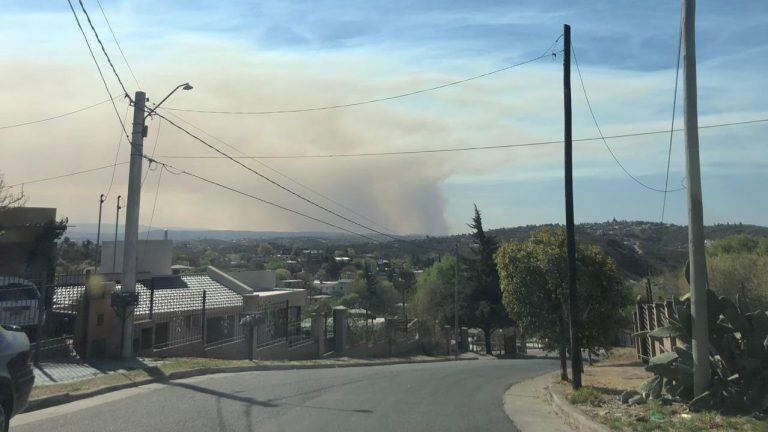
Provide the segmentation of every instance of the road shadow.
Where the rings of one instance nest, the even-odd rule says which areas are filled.
[[[244,404],[266,408],[277,408],[283,406],[290,406],[304,408],[352,413],[362,413],[369,414],[375,412],[367,409],[351,409],[326,407],[303,404],[295,404],[283,400],[293,397],[315,393],[335,387],[348,384],[348,383],[330,386],[323,388],[291,395],[280,398],[262,400],[247,396],[243,396],[233,393],[229,393],[211,389],[188,383],[172,381],[165,384],[172,386],[183,388],[188,390],[210,395],[222,399],[226,399],[236,401]]]

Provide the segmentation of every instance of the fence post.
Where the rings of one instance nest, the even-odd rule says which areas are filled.
[[[155,296],[154,280],[153,278],[150,284],[150,291],[149,312],[149,320],[153,320],[154,294]]]
[[[35,345],[33,355],[35,365],[40,363],[40,348],[41,342],[44,337],[44,322],[45,312],[47,308],[46,304],[47,292],[47,278],[42,281],[41,287],[40,298],[38,302],[38,314],[36,322],[35,341]]]
[[[203,349],[205,348],[207,333],[206,307],[206,294],[207,294],[206,290],[203,290],[202,301],[201,315],[202,337],[202,341]]]
[[[290,347],[290,343],[289,320],[289,300],[286,300],[285,315],[285,322],[284,326],[285,330],[285,338],[286,342]]]

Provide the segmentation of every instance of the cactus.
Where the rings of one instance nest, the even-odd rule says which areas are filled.
[[[673,311],[668,318],[668,325],[647,333],[650,338],[663,338],[674,337],[684,343],[670,351],[659,354],[651,359],[646,369],[656,375],[644,388],[652,388],[661,380],[665,393],[688,403],[691,410],[712,409],[735,412],[759,412],[768,413],[768,311],[752,311],[746,300],[740,294],[735,301],[719,296],[708,289],[708,309],[711,385],[710,390],[693,400],[693,356],[691,350],[691,325],[690,300],[686,297],[673,299]]]

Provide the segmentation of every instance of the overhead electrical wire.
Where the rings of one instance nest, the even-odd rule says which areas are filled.
[[[443,152],[477,150],[487,150],[503,148],[508,148],[512,146],[563,144],[563,140],[515,145],[506,145],[455,149],[444,149],[428,150],[428,152]],[[600,137],[574,139],[573,142],[584,141],[592,141],[604,139],[610,139],[670,133],[670,130],[660,130],[658,131],[652,131]],[[762,123],[768,122],[768,118],[723,123],[699,126],[699,130],[704,129]],[[98,167],[90,170],[73,172],[60,176],[38,179],[17,183],[9,187],[46,181],[58,178],[85,173],[114,166],[113,163],[102,167]],[[293,158],[328,157],[335,157],[331,155],[296,155],[292,156],[253,156],[243,157],[247,159]],[[215,159],[224,158],[219,156],[156,156],[160,158]],[[395,152],[390,153],[350,154],[347,156],[372,156],[406,154],[412,154],[412,152]],[[678,132],[683,131],[683,129],[675,129],[674,132]],[[116,165],[124,164],[129,162],[123,162]],[[244,159],[237,157],[232,157],[236,159]],[[684,184],[681,189],[686,188]]]
[[[122,142],[124,135],[123,131],[121,131],[118,142],[117,147],[115,154],[114,163],[109,185],[104,195],[105,200],[109,195],[113,186],[116,170],[118,157],[119,155]],[[128,111],[129,111],[130,105],[127,105],[124,116],[124,123],[127,119]]]
[[[71,0],[67,0],[71,10],[91,56],[97,68],[100,77],[106,92],[110,98],[110,101],[112,105],[116,116],[121,126],[123,132],[130,143],[130,138],[129,138],[122,118],[120,115],[114,100],[100,66],[92,49],[90,43],[73,6]]]
[[[330,154],[288,155],[252,155],[240,157],[235,156],[236,159],[301,159],[324,158],[367,157],[423,154],[485,150],[551,145],[562,144],[563,140],[553,140],[523,143],[482,146],[459,147],[440,149],[423,149],[399,151],[381,152],[348,153]],[[641,132],[573,139],[573,142],[584,142],[664,134],[685,131],[679,128],[674,130],[667,129]],[[699,126],[699,129],[705,129],[734,126],[768,122],[768,118],[756,119]],[[177,159],[217,159],[226,158],[223,156],[168,155],[167,155],[161,155],[160,158]]]
[[[257,111],[224,111],[166,107],[165,110],[210,114],[245,115],[260,115],[283,114],[308,112],[340,109],[370,104],[398,99],[433,91],[465,83],[492,75],[531,63],[556,53],[552,50],[557,42],[562,36],[561,34],[544,53],[536,57],[481,74],[439,85],[407,92],[395,95],[347,103],[313,107]]]
[[[124,93],[126,98],[131,99],[130,95],[125,86],[113,63],[106,50],[100,38],[82,1],[83,0],[78,0],[82,10],[85,15],[89,25],[92,30],[103,53],[107,61],[111,68],[113,73],[118,81]],[[71,8],[71,0],[67,0],[69,1]],[[79,26],[79,19],[78,24]]]
[[[55,176],[48,177],[30,180],[13,184],[7,187],[14,187],[31,184],[64,178],[78,175],[97,171],[109,168],[116,166],[123,165],[128,163],[128,161],[125,161],[93,168],[72,172],[67,173]]]
[[[120,96],[116,96],[116,97],[104,100],[88,106],[64,113],[53,116],[35,120],[19,123],[0,126],[0,129],[6,129],[13,128],[35,124],[49,121],[61,118],[81,112],[99,106],[117,98]]]
[[[680,64],[681,51],[682,45],[682,21],[679,30],[679,36],[677,50],[675,76],[671,124],[671,130],[674,130],[676,111]],[[671,159],[673,138],[673,132],[670,132],[668,147],[665,182],[662,209],[660,223],[663,224],[665,216],[669,183],[669,179]]]
[[[663,193],[680,191],[684,188],[678,188],[670,190],[666,188],[662,189],[656,188],[645,183],[629,172],[619,160],[607,142],[600,127],[590,102],[583,80],[575,50],[572,45],[572,52],[577,71],[587,106],[595,126],[606,149],[607,149],[611,156],[624,173],[639,185],[649,190]]]
[[[101,11],[103,17],[112,36],[115,43],[124,61],[133,79],[137,86],[137,88],[141,88],[141,87],[123,51],[113,30],[105,12],[100,1],[101,0],[96,0],[99,7]]]
[[[270,201],[257,196],[220,183],[183,169],[177,168],[167,163],[149,158],[146,155],[144,158],[169,170],[170,174],[179,175],[183,174],[230,191],[266,204],[303,217],[314,221],[369,240],[378,243],[379,240],[324,220]]]
[[[314,201],[287,187],[232,157],[215,146],[184,128],[168,118],[159,113],[155,112],[155,114],[162,118],[168,123],[209,148],[226,157],[233,162],[265,180],[277,187],[302,200],[324,211],[353,224],[370,231],[395,240],[402,240],[402,239],[391,235],[361,223],[345,216]]]
[[[286,174],[255,158],[253,160],[262,166],[301,187],[330,202],[343,209],[375,225],[392,234],[396,234],[393,230],[388,228],[366,216],[358,212],[346,205],[324,194]],[[196,130],[221,143],[242,155],[248,157],[246,153],[220,138],[215,136],[199,127],[191,123],[180,116],[171,112],[166,113],[170,115]]]

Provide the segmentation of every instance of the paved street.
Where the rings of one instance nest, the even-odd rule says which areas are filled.
[[[13,420],[11,430],[16,432],[39,431],[176,431],[180,432],[235,431],[441,431],[507,431],[515,429],[503,410],[503,393],[513,383],[557,368],[555,360],[477,360],[460,362],[333,369],[259,372],[219,375],[144,386],[19,416]]]

